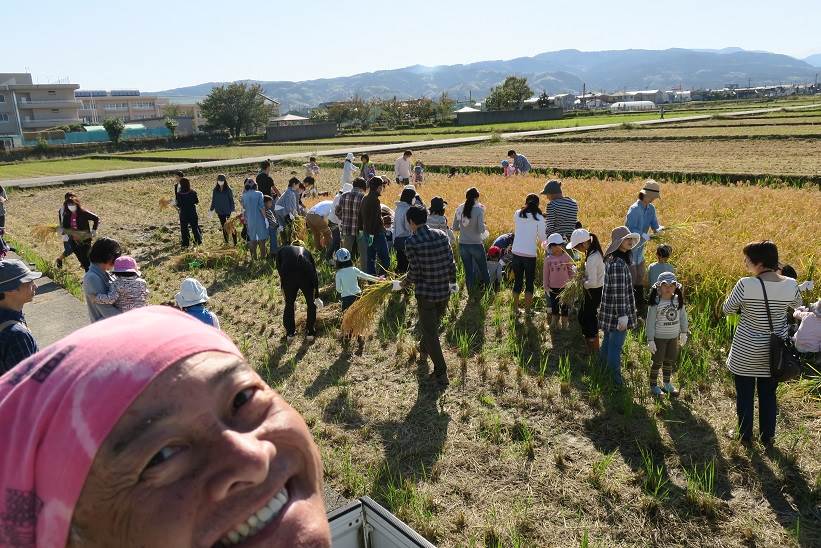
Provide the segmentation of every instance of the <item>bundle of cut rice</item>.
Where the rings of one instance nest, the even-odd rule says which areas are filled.
[[[228,248],[226,249],[215,249],[206,251],[198,249],[188,252],[176,257],[172,263],[172,267],[178,270],[191,270],[197,268],[211,268],[238,264],[242,261],[243,256],[239,250],[235,248]]]
[[[227,220],[224,226],[225,233],[230,236],[234,235],[235,236],[239,233],[241,224],[242,224],[242,219],[241,215],[237,215]]]
[[[46,242],[49,238],[57,233],[58,225],[54,224],[43,224],[41,225],[36,225],[33,227],[31,232],[34,239],[39,242]]]
[[[159,199],[159,208],[161,211],[167,209],[171,206],[172,199],[167,197],[164,197]]]
[[[566,306],[572,306],[583,299],[585,291],[584,285],[585,271],[585,263],[583,262],[576,267],[576,274],[564,287],[559,297],[560,303]]]
[[[301,242],[307,242],[307,230],[305,218],[301,216],[296,216],[292,223],[292,240],[296,241],[297,240]],[[314,243],[318,246],[318,241]]]
[[[362,293],[360,298],[349,307],[343,315],[341,328],[344,335],[353,337],[357,337],[367,333],[372,326],[374,317],[383,304],[391,295],[393,281],[389,280],[376,282],[367,287]]]

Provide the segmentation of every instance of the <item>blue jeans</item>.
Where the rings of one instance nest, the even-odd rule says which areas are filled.
[[[621,372],[621,357],[622,351],[627,335],[627,331],[622,331],[614,330],[612,331],[604,331],[604,335],[600,350],[600,360],[607,365],[613,375],[614,383],[618,386],[623,385],[623,380]]]
[[[372,275],[385,275],[387,269],[390,265],[390,259],[389,250],[385,233],[381,233],[373,236],[373,242],[367,247],[367,272]],[[377,257],[379,262],[378,274],[377,273]]]
[[[278,252],[277,233],[278,227],[269,227],[268,230],[270,246],[270,257],[273,259]]]
[[[459,243],[459,251],[463,264],[465,274],[466,286],[471,289],[476,285],[477,280],[486,285],[490,284],[489,274],[484,247],[482,244],[467,244]]]

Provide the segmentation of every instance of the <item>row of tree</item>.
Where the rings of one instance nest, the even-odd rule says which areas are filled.
[[[328,103],[312,110],[310,114],[311,119],[319,121],[334,121],[342,127],[357,127],[365,129],[373,127],[398,128],[447,122],[451,119],[455,101],[444,92],[438,99],[423,98],[415,99],[387,99],[373,98],[367,100],[355,95],[351,100]]]

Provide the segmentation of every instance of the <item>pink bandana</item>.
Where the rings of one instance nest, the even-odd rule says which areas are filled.
[[[39,352],[0,377],[0,445],[3,451],[0,466],[0,545],[28,548],[66,546],[73,511],[97,451],[118,420],[153,379],[171,365],[200,352],[215,351],[241,356],[234,344],[223,333],[184,313],[167,307],[147,307],[93,324],[74,333]]]

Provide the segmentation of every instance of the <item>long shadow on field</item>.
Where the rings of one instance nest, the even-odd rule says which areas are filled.
[[[313,398],[328,387],[336,385],[344,376],[348,371],[351,364],[350,362],[352,355],[350,351],[346,346],[328,369],[321,372],[310,386],[305,389],[304,396]]]
[[[526,316],[522,322],[515,321],[514,334],[516,346],[514,353],[519,367],[533,372],[537,372],[543,359],[551,359],[557,361],[559,357],[559,353],[554,353],[543,344],[539,328],[534,322],[532,316]]]
[[[408,299],[403,293],[392,293],[389,297],[386,305],[377,325],[376,331],[379,337],[383,342],[392,341],[403,327],[407,325],[408,317],[407,311]]]
[[[636,404],[633,398],[633,393],[627,385],[623,387],[611,389],[602,400],[604,407],[601,413],[585,422],[584,429],[595,447],[602,453],[608,453],[618,450],[625,462],[633,471],[638,473],[644,470],[645,465],[642,455],[642,450],[651,456],[655,467],[661,467],[661,480],[665,482],[671,494],[681,490],[669,481],[669,473],[664,462],[664,446],[656,422],[643,405]],[[661,503],[669,505],[674,497],[670,496]],[[644,389],[643,385],[637,389]]]
[[[433,467],[440,457],[447,435],[450,419],[450,415],[439,407],[439,398],[443,392],[442,388],[427,380],[427,365],[420,360],[417,369],[418,389],[415,403],[408,412],[404,420],[384,422],[376,425],[376,429],[382,437],[385,450],[385,458],[378,468],[374,482],[373,497],[381,503],[391,506],[391,501],[397,498],[389,496],[392,491],[406,488],[405,479],[414,482],[431,476]]]
[[[263,365],[263,377],[269,385],[278,386],[292,375],[307,352],[311,345],[304,339],[294,355],[284,364],[280,363],[287,352],[288,346],[287,342],[283,340],[276,349],[272,350],[268,355],[267,360]]]
[[[715,485],[717,497],[728,501],[731,497],[731,486],[728,474],[729,466],[722,455],[715,430],[708,422],[693,414],[689,406],[676,399],[672,399],[670,410],[665,417],[664,423],[672,440],[680,461],[684,466],[691,467],[696,464],[700,469],[707,463],[715,458]]]
[[[783,480],[779,478],[757,450],[752,451],[751,458],[753,468],[760,478],[763,493],[781,525],[794,534],[796,527],[799,531],[798,544],[802,547],[814,547],[821,546],[821,491],[810,487],[801,470],[776,447],[767,451],[771,458],[771,462],[778,465],[783,475]]]
[[[466,357],[471,357],[481,352],[485,342],[485,324],[488,310],[495,299],[495,292],[489,291],[488,293],[478,292],[470,295],[464,308],[459,316],[448,329],[446,336],[447,342],[452,346],[459,347],[459,337],[467,337],[468,345]]]

